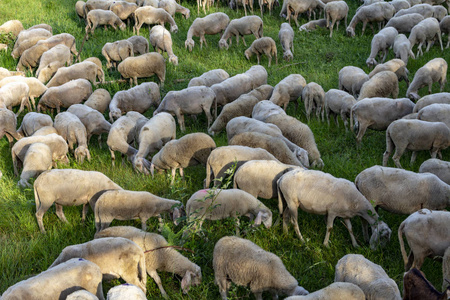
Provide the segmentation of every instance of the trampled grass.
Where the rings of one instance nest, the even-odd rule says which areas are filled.
[[[21,189],[16,186],[18,178],[14,176],[9,146],[5,138],[0,143],[0,169],[3,173],[0,183],[0,285],[1,292],[17,282],[46,270],[65,246],[86,242],[93,238],[95,231],[93,215],[91,211],[85,223],[81,223],[81,207],[69,207],[63,208],[69,223],[65,224],[58,220],[52,208],[43,216],[47,234],[40,234],[35,218],[35,203],[32,189]],[[402,287],[403,265],[396,233],[399,225],[406,216],[394,215],[381,210],[380,214],[393,230],[392,239],[386,248],[373,251],[363,242],[359,219],[353,220],[355,234],[361,248],[352,248],[348,232],[340,219],[336,220],[328,249],[322,245],[326,230],[324,217],[299,211],[299,226],[307,243],[301,244],[291,226],[288,234],[283,234],[281,225],[270,228],[251,228],[244,217],[241,223],[241,235],[281,257],[287,268],[307,290],[314,291],[333,282],[335,263],[345,254],[358,253],[383,266],[389,275]],[[291,73],[301,73],[308,82],[315,81],[326,90],[338,87],[338,71],[344,66],[353,65],[369,71],[364,61],[370,54],[371,28],[361,37],[361,24],[357,28],[357,36],[353,39],[346,36],[344,23],[329,39],[328,31],[321,29],[311,33],[299,32],[295,25],[294,61],[288,63],[282,60],[282,51],[278,41],[279,25],[285,21],[278,16],[281,7],[277,7],[272,15],[264,14],[264,35],[273,37],[278,45],[279,64],[267,68],[267,57],[262,57],[261,62],[269,74],[268,83],[274,85]],[[191,18],[186,20],[177,14],[175,19],[180,31],[173,35],[174,51],[180,61],[178,67],[168,63],[165,87],[161,92],[163,97],[169,90],[179,90],[186,87],[190,79],[214,68],[224,68],[231,76],[245,71],[256,63],[256,56],[247,62],[243,53],[246,48],[241,42],[237,46],[235,40],[228,51],[218,49],[219,36],[207,36],[208,47],[199,48],[198,38],[194,38],[196,45],[191,53],[183,48],[187,30],[197,16],[195,3],[185,1],[181,4],[191,9]],[[381,163],[385,145],[385,132],[367,131],[360,148],[356,147],[354,133],[345,131],[341,121],[338,128],[332,122],[330,126],[313,118],[308,124],[313,131],[325,165],[323,171],[353,181],[357,174],[366,168]],[[101,171],[125,189],[149,191],[157,195],[186,202],[193,193],[203,187],[205,168],[200,166],[185,169],[185,181],[177,177],[174,186],[170,187],[170,176],[162,174],[154,178],[133,172],[129,162],[122,163],[119,155],[115,167],[111,167],[110,156],[103,136],[103,147],[99,148],[95,138],[89,145],[93,161],[79,164],[71,157],[70,165],[59,167]],[[193,250],[194,254],[187,252],[182,253],[202,267],[203,281],[201,285],[190,290],[189,295],[182,295],[180,287],[181,279],[171,274],[160,273],[163,284],[171,299],[218,299],[219,295],[212,268],[212,253],[215,242],[223,236],[235,234],[233,220],[204,222],[202,234],[191,236],[182,246]],[[0,24],[12,19],[20,19],[26,28],[42,22],[53,26],[54,34],[68,32],[76,37],[79,50],[84,34],[84,24],[76,17],[74,0],[45,0],[41,1],[1,0],[0,5]],[[97,28],[94,35],[84,44],[81,59],[95,56],[106,62],[100,51],[105,43],[127,38],[133,34],[130,26],[124,32]],[[447,49],[443,53],[434,45],[430,52],[417,59],[409,61],[410,79],[418,68],[434,57],[450,58]],[[427,259],[422,269],[436,287],[442,286],[441,262]],[[200,115],[196,120],[186,117],[187,133],[199,131],[206,132],[206,118]],[[0,66],[14,70],[17,63],[11,56],[12,43],[8,52],[0,54]],[[253,297],[248,289],[233,285],[228,296],[233,299]],[[409,168],[410,153],[402,157],[402,165],[415,172],[429,154],[420,152],[416,164]],[[232,11],[221,3],[210,12],[224,11],[232,18],[242,17],[244,10]],[[291,103],[287,112],[306,123],[306,119],[302,103],[298,110]],[[129,87],[127,83],[114,83],[97,86],[114,93]],[[160,293],[154,281],[148,277],[148,299],[160,298]],[[167,238],[182,229],[183,224],[174,227],[167,218],[164,233]],[[277,200],[265,201],[274,213],[274,222],[278,214]],[[118,80],[120,76],[117,71],[106,71],[106,81]],[[113,225],[133,225],[140,228],[140,221],[114,221]],[[214,137],[218,146],[226,145],[226,134],[222,133]],[[359,2],[349,1],[350,9],[349,22]],[[149,231],[157,231],[157,220],[149,220]],[[406,83],[400,82],[400,97],[406,93]],[[115,281],[104,284],[104,290],[119,283]],[[148,29],[145,25],[140,34],[148,38]],[[247,35],[246,40],[248,47],[254,38]],[[443,159],[449,159],[449,153],[445,150]],[[308,22],[306,17],[302,17],[300,23]],[[438,87],[434,85],[433,92],[438,92]],[[259,8],[255,8],[255,14],[259,15]],[[388,59],[394,58],[391,50]],[[183,134],[177,131],[177,138]],[[139,82],[157,79],[151,78]]]

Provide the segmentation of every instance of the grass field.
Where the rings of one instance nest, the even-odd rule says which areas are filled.
[[[18,178],[14,176],[10,152],[6,138],[0,140],[0,169],[3,173],[0,184],[0,292],[19,281],[46,270],[64,247],[92,240],[95,231],[93,213],[89,214],[86,222],[81,224],[81,207],[69,207],[63,208],[69,223],[65,224],[58,220],[52,208],[43,216],[47,234],[40,234],[34,214],[36,208],[32,189],[21,189],[16,186]],[[406,216],[396,215],[380,210],[380,214],[392,230],[392,239],[386,248],[373,251],[363,242],[360,221],[353,219],[354,232],[361,248],[352,248],[348,232],[340,219],[336,220],[328,249],[322,245],[326,229],[324,217],[299,212],[299,226],[306,241],[303,245],[296,236],[292,227],[286,236],[280,225],[267,229],[261,227],[252,230],[244,217],[241,223],[241,236],[251,240],[265,249],[278,255],[303,287],[310,291],[318,290],[333,282],[335,263],[347,253],[359,253],[383,267],[402,289],[403,264],[396,231]],[[311,33],[299,32],[294,23],[294,60],[288,63],[282,60],[282,49],[278,42],[278,30],[283,20],[278,15],[281,7],[277,7],[272,15],[264,14],[264,35],[272,37],[278,44],[279,63],[267,69],[267,58],[263,57],[261,62],[268,72],[268,84],[275,85],[283,78],[292,73],[299,73],[309,82],[318,82],[326,90],[338,87],[338,70],[347,65],[358,66],[369,72],[364,60],[370,55],[371,28],[361,37],[361,25],[357,25],[356,38],[346,37],[344,24],[329,38],[328,31],[321,29]],[[219,36],[207,36],[208,47],[200,50],[198,39],[194,37],[196,45],[190,54],[184,47],[187,30],[197,16],[196,3],[185,1],[181,4],[191,9],[191,17],[187,21],[177,14],[175,19],[179,28],[178,34],[173,34],[174,52],[178,57],[179,65],[167,64],[165,87],[161,92],[163,97],[168,91],[184,89],[191,78],[215,68],[225,69],[231,76],[244,72],[256,63],[256,56],[247,62],[243,53],[246,48],[241,42],[237,47],[235,41],[228,51],[218,49]],[[313,131],[325,165],[323,171],[353,181],[357,174],[368,167],[381,163],[385,145],[385,132],[367,131],[360,148],[356,147],[354,133],[344,131],[342,121],[339,127],[320,122],[313,118],[308,124]],[[101,149],[93,138],[89,146],[93,160],[80,165],[70,156],[70,166],[59,167],[101,171],[125,189],[151,192],[157,195],[186,202],[193,193],[202,188],[205,171],[204,167],[199,166],[186,169],[184,182],[178,176],[171,187],[169,175],[157,175],[153,178],[134,172],[129,162],[122,165],[119,158],[115,168],[111,166],[110,155],[105,142]],[[183,253],[202,268],[203,282],[190,290],[189,295],[181,295],[180,278],[168,273],[160,273],[163,284],[171,299],[218,299],[219,295],[212,268],[212,253],[215,242],[223,236],[235,234],[233,220],[205,222],[202,234],[190,236],[181,246],[191,249],[194,253]],[[53,27],[54,34],[66,32],[75,36],[79,50],[84,34],[84,24],[76,17],[74,0],[44,0],[40,1],[2,0],[0,4],[0,24],[12,19],[21,20],[25,28],[41,23],[47,23]],[[124,32],[97,28],[94,36],[84,44],[81,59],[96,55],[106,64],[100,50],[105,43],[127,38],[133,34],[129,26]],[[443,57],[448,61],[449,53],[433,46],[430,52],[416,60],[410,59],[408,66],[411,81],[416,70],[432,58]],[[442,283],[441,263],[427,258],[422,269],[436,287],[440,287]],[[206,133],[206,118],[201,116],[195,120],[186,117],[187,133],[201,131]],[[185,224],[175,226],[167,221],[163,234],[173,244],[181,243],[177,234]],[[229,292],[230,299],[253,299],[249,289],[233,285]],[[410,154],[406,153],[402,159],[402,165],[416,172],[420,164],[429,157],[429,153],[420,153],[415,164],[409,167]],[[14,70],[17,63],[10,55],[13,43],[8,52],[0,54],[0,66]],[[231,19],[243,16],[243,10],[232,11],[221,3],[210,12],[222,11],[227,13]],[[160,297],[160,291],[149,276],[147,298],[154,299]],[[295,112],[292,103],[286,111],[306,123],[303,105]],[[129,88],[128,84],[98,85],[113,93]],[[118,80],[121,75],[116,71],[106,71],[106,81]],[[226,136],[223,132],[214,138],[218,146],[227,145]],[[133,225],[140,228],[140,222],[113,221],[113,225]],[[277,200],[265,201],[277,217]],[[349,23],[359,2],[350,2]],[[156,220],[150,220],[149,231],[156,231],[158,226]],[[116,280],[104,284],[105,295],[108,288],[120,283]],[[400,97],[405,95],[407,84],[400,82]],[[148,38],[148,28],[143,27],[140,34]],[[450,157],[448,150],[442,154],[447,161]],[[249,46],[254,38],[247,36],[246,41]],[[304,15],[299,23],[308,22]],[[391,50],[387,59],[394,58]],[[420,91],[421,96],[427,93],[425,89]],[[432,91],[439,92],[437,84]],[[150,117],[153,111],[148,111],[146,115]],[[257,6],[254,14],[260,14]],[[139,82],[158,79],[150,78]],[[178,131],[177,137],[184,135]]]

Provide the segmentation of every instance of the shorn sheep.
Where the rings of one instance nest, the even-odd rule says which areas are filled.
[[[399,90],[398,83],[398,79],[397,75],[393,72],[389,71],[383,71],[376,74],[367,81],[361,86],[360,93],[357,100],[361,100],[367,98],[383,97],[387,97],[392,96],[394,99],[398,97]]]
[[[50,148],[46,144],[40,143],[31,144],[26,152],[23,163],[23,168],[18,185],[22,187],[32,187],[27,181],[31,178],[36,177],[43,172],[48,170],[52,168],[52,152]]]
[[[294,32],[292,28],[289,24],[290,23],[282,23],[280,27],[280,30],[278,34],[278,37],[282,46],[283,50],[283,58],[287,61],[293,60],[293,56],[294,46],[293,47]]]
[[[10,146],[10,149],[13,145],[13,139],[14,139],[18,140],[22,138],[22,134],[18,133],[16,129],[17,123],[17,119],[14,113],[6,108],[0,108],[0,140],[2,139],[5,134],[7,138]]]
[[[148,77],[155,75],[159,78],[161,89],[164,85],[166,71],[165,60],[161,54],[152,52],[133,57],[129,57],[124,60],[119,64],[117,69],[123,78],[129,78],[130,82],[130,86],[132,86],[133,80],[135,85],[137,85],[137,78]]]
[[[195,77],[190,80],[188,84],[188,87],[197,86],[205,86],[210,87],[215,84],[223,81],[229,78],[230,77],[228,73],[225,70],[221,69],[214,69],[203,73],[203,74],[198,77]]]
[[[133,35],[136,30],[138,36],[140,29],[143,24],[149,24],[147,25],[155,24],[164,25],[166,22],[170,24],[170,31],[175,33],[178,31],[178,27],[175,22],[171,15],[162,8],[154,8],[150,6],[143,7],[139,7],[134,13],[135,26],[133,28]]]
[[[291,74],[281,80],[274,88],[272,95],[269,100],[277,105],[282,106],[285,111],[290,101],[295,103],[295,107],[297,110],[298,104],[297,99],[301,97],[303,88],[306,86],[306,80],[302,75],[298,74]]]
[[[419,44],[418,47],[418,51],[416,56],[419,57],[420,54],[423,55],[422,46],[423,44],[427,43],[426,53],[428,52],[435,38],[437,37],[440,43],[441,51],[443,51],[443,47],[442,42],[441,33],[438,20],[434,18],[427,18],[420,22],[411,29],[411,33],[409,37],[409,40],[411,44],[411,50],[415,44]]]
[[[196,18],[190,27],[187,33],[187,37],[185,43],[185,48],[188,48],[191,53],[195,43],[193,39],[194,36],[199,37],[200,45],[201,50],[204,41],[206,47],[207,45],[205,35],[214,35],[220,33],[224,31],[228,25],[230,21],[229,17],[224,13],[220,12],[216,12],[208,15],[202,18]]]
[[[172,46],[172,40],[170,32],[160,25],[156,25],[150,30],[149,41],[150,43],[157,52],[163,54],[161,53],[167,52],[169,58],[169,62],[171,62],[174,66],[178,65],[178,57],[173,53]]]
[[[390,18],[392,18],[395,12],[395,8],[387,2],[378,2],[370,5],[364,6],[359,8],[356,12],[349,25],[346,30],[347,34],[353,37],[355,36],[355,30],[356,26],[359,22],[363,22],[362,32],[361,34],[363,35],[367,24],[373,22],[378,22],[389,21]]]
[[[118,26],[121,31],[125,30],[126,26],[114,12],[107,10],[95,9],[88,12],[86,18],[86,24],[87,24],[85,29],[86,33],[85,37],[88,39],[89,31],[92,35],[96,27],[100,25],[104,25],[104,26],[108,25],[112,26],[116,31]]]
[[[395,39],[399,32],[393,27],[386,27],[381,30],[376,34],[373,37],[371,44],[371,52],[369,57],[366,61],[366,63],[369,67],[377,65],[378,63],[376,59],[380,52],[381,52],[383,56],[380,63],[383,63],[387,56],[389,48],[393,46]]]
[[[276,64],[278,64],[277,53],[276,45],[274,40],[272,38],[268,37],[263,37],[256,39],[249,48],[244,51],[244,54],[248,61],[254,53],[257,57],[257,61],[259,65],[260,63],[260,57],[263,53],[264,54],[268,57],[269,60],[268,67],[270,67],[272,59],[272,56],[275,56]]]
[[[445,183],[450,185],[450,162],[445,161],[437,159],[433,159],[431,158],[422,163],[419,168],[419,173],[424,173],[428,172],[436,175],[440,179],[445,182]]]
[[[326,17],[327,23],[327,27],[329,27],[330,31],[330,39],[332,36],[333,30],[335,23],[337,26],[336,30],[339,30],[338,29],[340,21],[344,19],[345,25],[346,28],[347,26],[347,17],[349,9],[348,4],[344,1],[333,1],[328,3],[324,6],[324,10]]]
[[[328,124],[329,124],[329,118],[331,114],[334,118],[336,125],[339,126],[338,117],[340,115],[344,123],[345,130],[348,131],[348,122],[347,120],[350,116],[352,106],[357,103],[353,96],[344,91],[339,90],[335,89],[331,89],[325,93],[325,113]]]
[[[265,291],[271,291],[274,298],[278,298],[278,294],[285,294],[289,296],[296,295],[307,295],[308,293],[305,289],[298,285],[298,281],[289,273],[279,257],[274,254],[264,250],[252,242],[248,240],[233,236],[227,236],[220,239],[214,247],[213,262],[215,281],[219,288],[220,293],[223,300],[227,300],[227,291],[230,286],[230,281],[238,285],[249,286],[255,296],[256,300],[262,300],[262,293]]]
[[[361,69],[359,67],[351,66],[347,66],[342,68],[339,72],[339,89],[347,92],[351,94],[356,98],[358,98],[361,88],[364,83],[369,80],[369,76]]]
[[[430,95],[432,91],[432,87],[433,83],[438,82],[440,85],[440,91],[442,92],[447,81],[446,76],[448,65],[446,61],[442,58],[436,58],[429,61],[422,67],[417,70],[411,83],[408,89],[407,88],[406,96],[413,100],[417,100],[421,97],[418,95],[418,91],[420,88],[428,86],[428,91]]]
[[[396,58],[400,58],[404,63],[406,67],[409,57],[411,57],[415,60],[415,56],[411,49],[411,44],[407,37],[403,34],[399,34],[395,39],[394,41],[393,48],[394,53]]]
[[[310,82],[303,88],[302,93],[302,98],[305,104],[305,109],[308,122],[309,122],[312,111],[315,110],[317,118],[320,122],[320,114],[324,122],[325,102],[325,93],[322,87],[318,84],[314,82]]]
[[[244,35],[254,34],[255,38],[259,38],[263,36],[263,22],[261,18],[253,15],[254,16],[249,16],[243,17],[239,19],[235,19],[231,20],[224,32],[219,41],[219,47],[228,49],[229,45],[227,44],[227,40],[229,40],[231,46],[231,40],[233,35],[236,36],[236,43],[239,44],[239,36],[242,36],[243,44],[246,46]]]

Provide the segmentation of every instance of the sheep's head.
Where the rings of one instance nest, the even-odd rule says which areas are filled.
[[[349,36],[353,37],[355,36],[355,32],[353,28],[349,26],[348,28],[347,26],[346,32]]]
[[[190,15],[190,10],[186,8],[186,10],[184,14],[183,14],[185,18],[185,19],[189,19]]]
[[[185,49],[189,49],[190,52],[192,52],[192,50],[195,44],[194,40],[191,38],[190,38],[186,40],[185,43]]]
[[[254,226],[259,226],[261,223],[262,222],[266,228],[270,228],[272,225],[272,212],[269,210],[265,210],[267,211],[259,211],[255,219]]]
[[[122,32],[123,31],[126,29],[126,24],[122,22],[121,22],[119,26],[119,28]]]
[[[251,52],[250,48],[249,48],[245,50],[244,53],[245,56],[248,61],[252,55],[252,50]]]
[[[116,120],[122,116],[122,113],[120,109],[116,108],[110,108],[110,114],[109,112],[110,122],[113,123],[115,119]]]
[[[292,292],[292,293],[287,294],[290,296],[295,296],[299,295],[302,296],[307,295],[310,293],[307,290],[300,286],[297,286]]]
[[[407,93],[407,97],[410,99],[415,102],[420,99],[420,97],[417,93],[411,92],[409,93]]]
[[[143,173],[146,175],[148,175],[149,174],[150,164],[145,158],[141,157],[134,157],[133,162],[133,167],[134,167],[136,171]]]
[[[323,169],[324,165],[324,163],[322,159],[321,158],[317,158],[319,159],[314,160],[311,166],[313,168]]]
[[[15,50],[14,48],[11,54],[11,56],[15,59],[17,59],[19,56],[19,50],[16,48]]]
[[[32,187],[31,184],[28,183],[28,181],[22,178],[18,181],[17,186],[18,184],[18,186],[23,188]],[[1,178],[1,174],[0,172],[0,176]]]
[[[304,31],[309,32],[310,31],[308,27],[307,28],[307,24],[303,24],[299,29],[299,31]]]
[[[202,279],[201,270],[201,269],[198,265],[194,264],[194,272],[187,270],[181,282],[181,287],[183,291],[184,294],[188,293],[190,286],[195,286],[200,284]]]
[[[310,165],[309,164],[308,152],[304,149],[299,147],[300,148],[296,149],[294,153],[297,158],[300,162],[305,168],[309,168]]]
[[[369,68],[372,67],[376,66],[377,65],[377,61],[373,58],[371,58],[369,57],[366,61],[366,63]]]
[[[76,148],[74,152],[74,155],[76,159],[79,163],[83,163],[85,158],[87,158],[90,163],[91,159],[91,156],[89,151],[87,147],[85,146],[80,146]]]
[[[227,51],[228,49],[228,45],[226,40],[224,39],[220,39],[219,42],[219,48],[221,49],[226,48]]]
[[[386,223],[382,221],[377,221],[379,222],[375,225],[377,226],[372,226],[372,235],[369,243],[372,250],[376,249],[379,243],[380,247],[384,247],[390,240],[391,235],[392,231],[391,230]]]
[[[57,64],[52,62],[45,67],[40,70],[37,75],[38,80],[42,82],[43,83],[47,82],[56,72],[58,68]]]
[[[283,54],[283,58],[287,61],[293,60],[293,55],[291,51],[289,50],[285,51]]]
[[[178,27],[175,23],[174,25],[171,25],[170,32],[177,33],[178,31]]]
[[[169,60],[169,62],[176,66],[178,65],[178,60],[177,56],[173,55],[170,55]]]

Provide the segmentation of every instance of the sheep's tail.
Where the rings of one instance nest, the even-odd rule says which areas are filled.
[[[206,176],[204,186],[205,190],[207,188],[209,188],[211,179],[211,173],[212,169],[211,165],[209,161],[209,159],[208,159],[206,167]]]
[[[36,207],[36,212],[37,210],[38,212],[42,205],[42,202],[39,196],[38,190],[39,184],[38,178],[35,182],[34,185],[34,192]]]
[[[354,109],[353,111],[353,106],[352,109],[350,111],[350,130],[353,131],[353,125],[354,127],[353,122],[354,122],[353,113]]]
[[[393,149],[394,149],[394,144],[391,138],[389,127],[388,127],[386,131],[386,151],[384,155],[383,156],[383,166],[386,166],[389,159],[389,156],[386,154],[391,154]]]
[[[94,210],[95,221],[96,233],[98,233],[99,232],[101,228],[101,223],[100,210],[97,200],[97,203],[95,203]]]
[[[405,266],[407,265],[408,261],[408,259],[404,244],[403,235],[403,231],[405,226],[404,222],[402,222],[398,230],[398,238],[399,240],[401,253],[404,261]]]
[[[282,216],[284,207],[284,203],[286,203],[286,200],[283,193],[282,192],[280,188],[281,180],[282,182],[282,178],[281,176],[279,180],[278,178],[277,184],[278,202],[279,213],[280,217]]]

